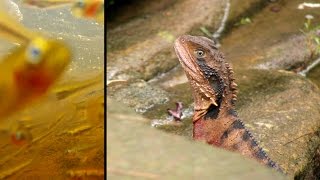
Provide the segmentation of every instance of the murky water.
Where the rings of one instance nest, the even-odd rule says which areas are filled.
[[[67,71],[56,85],[45,97],[23,110],[4,120],[0,128],[0,179],[103,179],[104,155],[104,127],[103,123],[104,105],[104,96],[103,71],[104,62],[103,58],[104,48],[103,42],[104,38],[103,26],[89,20],[78,19],[71,15],[69,6],[55,9],[44,10],[29,8],[21,5],[18,0],[13,1],[17,3],[23,17],[22,24],[31,29],[42,33],[50,37],[62,39],[71,47],[73,55],[72,62]],[[29,143],[20,146],[12,143],[10,136],[10,127],[19,124],[26,128],[30,139]],[[0,56],[6,54],[10,49],[15,47],[15,45],[5,41],[0,41]]]

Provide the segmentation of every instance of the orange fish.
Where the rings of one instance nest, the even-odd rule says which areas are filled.
[[[95,19],[98,23],[103,24],[104,22],[104,0],[22,0],[23,3],[33,7],[42,8],[56,8],[60,6],[71,4],[72,4],[72,6],[71,11],[74,16],[80,18]]]

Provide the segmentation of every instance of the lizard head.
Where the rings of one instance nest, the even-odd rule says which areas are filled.
[[[224,56],[218,49],[213,41],[205,37],[197,36],[183,35],[176,40],[174,45],[175,51],[191,85],[195,104],[195,115],[193,119],[195,121],[202,117],[218,118],[220,113],[223,108],[228,109],[232,108],[236,99],[236,85],[233,78],[233,72],[229,64],[225,62]]]

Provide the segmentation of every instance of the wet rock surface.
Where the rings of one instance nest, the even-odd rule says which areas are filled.
[[[107,56],[108,60],[107,71],[107,79],[114,79],[120,78],[124,79],[141,78],[141,79],[148,80],[175,67],[179,63],[175,60],[175,56],[172,47],[173,40],[178,36],[189,32],[200,35],[206,35],[200,29],[200,27],[205,27],[213,33],[221,25],[221,21],[224,11],[226,1],[208,0],[201,1],[187,0],[177,0],[175,1],[164,1],[156,5],[154,2],[140,2],[135,5],[130,6],[123,10],[136,10],[135,16],[125,13],[122,16],[117,13],[120,17],[109,23],[107,31]],[[230,12],[230,21],[234,22],[249,12],[253,13],[253,9],[265,6],[266,1],[252,0],[243,2],[231,1],[231,7],[235,10]],[[119,21],[124,23],[119,25]],[[144,8],[138,8],[139,5]]]
[[[292,37],[286,41],[280,43],[273,46],[268,50],[266,51],[265,55],[260,59],[265,62],[255,66],[260,69],[277,69],[292,70],[296,72],[300,71],[308,65],[315,57],[316,53],[315,48],[316,50],[316,44],[312,42],[304,35],[298,35]]]
[[[229,61],[233,64],[234,68],[241,68],[256,67],[257,65],[266,63],[270,65],[274,59],[282,55],[293,53],[287,58],[280,58],[288,62],[290,58],[292,58],[294,54],[305,54],[305,52],[308,48],[302,40],[305,37],[301,31],[304,30],[304,24],[306,21],[305,14],[311,14],[315,17],[320,16],[320,11],[317,9],[298,10],[297,8],[301,1],[297,0],[282,0],[274,3],[270,3],[260,11],[249,17],[252,22],[245,25],[233,26],[233,28],[221,42],[221,48],[227,57]],[[269,9],[276,5],[282,8],[279,12],[274,12]],[[319,24],[319,18],[314,18],[312,21],[313,26]],[[287,69],[287,67],[281,66],[282,67],[276,66],[280,69]],[[296,62],[292,62],[290,65],[294,64]],[[275,54],[271,54],[272,50]]]
[[[244,70],[235,72],[235,77],[239,86],[238,102],[236,104],[236,108],[240,117],[245,123],[247,127],[272,159],[280,164],[283,169],[291,176],[301,171],[310,162],[318,144],[320,143],[320,138],[317,132],[320,127],[320,122],[319,118],[320,112],[320,96],[319,89],[311,82],[300,76],[288,71],[246,69]],[[166,125],[160,128],[165,131],[190,137],[191,133],[187,134],[182,132],[191,132],[192,128],[192,123],[190,117],[183,118],[183,125],[178,127],[174,127]],[[182,94],[189,94],[188,99],[192,99],[190,89],[184,88],[178,88],[189,84],[184,83],[171,88],[181,89],[171,93]]]
[[[316,66],[312,69],[311,69],[307,75],[307,78],[311,79],[315,84],[317,84],[318,87],[320,87],[320,81],[319,77],[320,71],[320,66],[319,64]]]
[[[220,16],[222,3],[217,0],[198,1],[194,0],[186,0],[184,1],[178,1],[166,9],[148,14],[144,16],[135,18],[127,23],[121,25],[107,31],[107,50],[109,50],[107,56],[108,60],[108,64],[107,68],[108,72],[108,79],[119,77],[127,79],[136,78],[147,78],[148,80],[147,74],[157,75],[157,73],[164,72],[178,64],[173,60],[174,54],[173,56],[172,44],[175,38],[179,35],[188,32],[197,24],[208,24],[213,22],[215,18]],[[150,67],[151,62],[159,58],[160,55],[161,61],[157,61],[157,66],[151,65],[155,68]],[[196,5],[198,6],[191,11],[190,8]],[[165,54],[168,56],[161,58]],[[150,72],[152,68],[154,72]],[[184,23],[179,23],[184,20]],[[159,67],[162,70],[159,72]],[[149,69],[146,71],[143,69]]]
[[[147,125],[148,120],[138,115],[124,107],[124,105],[108,98],[107,111],[107,138],[109,146],[107,146],[107,174],[108,178],[135,179],[154,179],[163,178],[167,179],[176,178],[191,179],[195,178],[206,179],[210,178],[221,179],[253,179],[259,177],[259,179],[286,179],[285,176],[268,168],[258,165],[257,162],[244,158],[238,154],[225,151],[215,148],[210,147],[202,143],[187,140],[182,137],[166,134]]]
[[[314,158],[320,143],[319,133],[320,125],[320,92],[318,87],[306,78],[286,70],[293,70],[298,71],[315,58],[307,46],[306,38],[300,31],[305,21],[305,13],[320,15],[318,10],[312,9],[305,11],[297,10],[298,0],[268,3],[253,0],[244,2],[242,6],[237,6],[238,1],[231,1],[231,9],[226,33],[221,42],[221,49],[225,54],[227,59],[234,67],[236,81],[239,86],[239,93],[236,108],[240,117],[272,159],[280,164],[290,178],[312,176],[319,166],[315,163],[310,165]],[[192,129],[193,101],[189,84],[172,48],[174,39],[181,34],[205,35],[200,31],[200,27],[205,27],[211,32],[215,32],[220,22],[226,2],[208,1],[201,1],[201,5],[194,6],[199,1],[184,0],[170,2],[164,1],[159,5],[152,4],[139,10],[136,16],[124,15],[114,22],[107,31],[108,40],[107,67],[107,73],[108,79],[131,79],[127,84],[108,87],[108,96],[143,114],[149,120],[144,120],[144,124],[156,126],[160,129],[169,133],[183,136],[188,139],[192,139]],[[167,109],[173,108],[176,101],[181,101],[185,107],[181,123],[173,123],[173,118],[168,116]],[[234,25],[235,21],[247,16],[251,17],[251,23],[239,26]],[[136,151],[127,151],[129,160],[135,155]],[[122,117],[127,110],[122,110],[117,116]],[[318,79],[317,73],[310,75],[311,78]],[[149,136],[142,134],[134,138]],[[142,143],[138,146],[146,147]],[[162,150],[167,145],[163,144]]]
[[[318,146],[317,150],[314,155],[312,159],[312,160],[300,174],[298,174],[296,179],[302,179],[307,180],[320,179],[320,146]]]
[[[319,90],[314,84],[291,72],[281,71],[269,71],[247,70],[246,73],[238,72],[238,79],[240,92],[238,106],[238,114],[246,123],[248,128],[252,131],[255,137],[259,140],[262,147],[264,147],[273,160],[279,163],[283,169],[291,175],[301,171],[311,159],[311,155],[316,151],[316,147],[320,142],[320,138],[317,132],[320,127],[320,94]],[[254,76],[248,76],[247,73],[254,74]]]
[[[123,85],[111,86],[107,88],[109,95],[115,99],[115,100],[124,102],[124,103],[133,108],[138,112],[143,113],[157,105],[163,104],[167,102],[169,100],[168,97],[168,93],[159,88],[148,85],[145,81],[141,80],[136,80],[138,81],[128,83],[128,85]]]

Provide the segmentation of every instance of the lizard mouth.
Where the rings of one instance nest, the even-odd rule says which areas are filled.
[[[174,48],[177,56],[181,65],[182,65],[185,72],[189,80],[195,82],[195,85],[198,86],[198,90],[207,98],[205,99],[209,99],[209,103],[218,106],[217,101],[216,103],[215,95],[209,87],[210,85],[208,79],[206,79],[204,74],[199,66],[199,64],[193,55],[189,53],[193,52],[189,49],[193,49],[188,46],[188,39],[192,38],[192,36],[186,35],[185,35],[178,37],[174,44]],[[207,107],[199,107],[201,110],[209,108],[205,105]],[[200,84],[207,84],[208,86],[200,86]]]
[[[187,74],[189,74],[194,77],[197,75],[197,70],[196,66],[192,60],[193,58],[189,53],[186,46],[185,48],[183,44],[183,43],[185,40],[184,36],[181,36],[175,41],[174,46],[175,51],[181,65],[185,67],[184,68]]]

